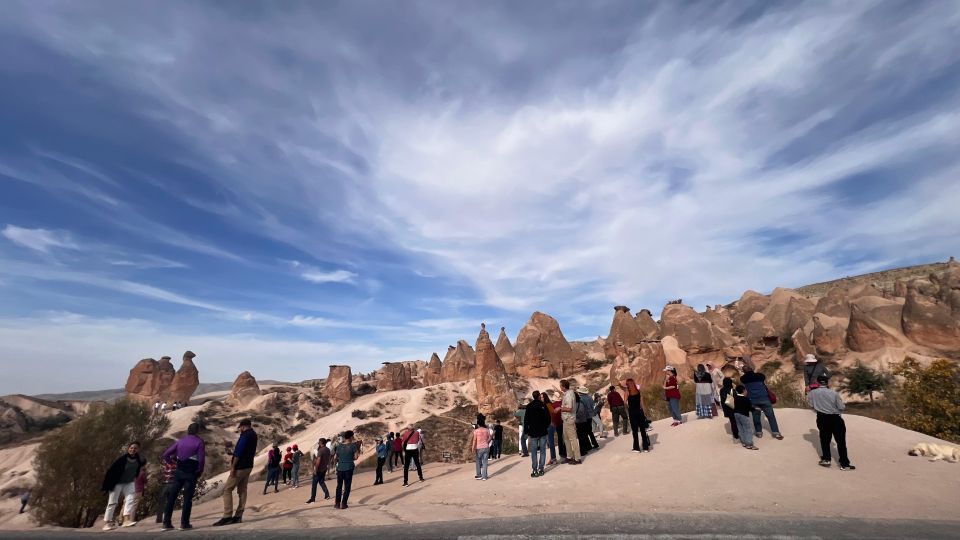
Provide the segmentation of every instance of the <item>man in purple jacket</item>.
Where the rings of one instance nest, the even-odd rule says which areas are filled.
[[[172,520],[172,515],[177,498],[182,488],[184,492],[180,530],[191,530],[190,517],[197,480],[203,473],[205,461],[205,443],[197,434],[200,428],[199,424],[193,423],[188,426],[187,435],[174,443],[164,451],[161,457],[161,462],[176,461],[177,467],[174,478],[174,483],[167,502],[164,517],[165,521],[162,527],[165,531],[173,529]]]

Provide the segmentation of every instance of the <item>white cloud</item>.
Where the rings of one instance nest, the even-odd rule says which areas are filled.
[[[317,270],[311,270],[300,273],[303,279],[311,282],[320,284],[325,283],[346,283],[353,284],[358,276],[356,273],[345,270],[338,270],[326,272]]]
[[[27,248],[45,253],[49,253],[52,248],[59,248],[75,250],[80,248],[70,237],[68,233],[61,231],[55,231],[39,228],[35,229],[23,228],[8,224],[0,233],[10,241]]]

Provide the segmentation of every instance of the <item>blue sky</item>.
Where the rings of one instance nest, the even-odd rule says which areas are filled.
[[[388,360],[425,359],[461,338],[474,341],[481,321],[515,335],[534,309],[553,314],[571,339],[606,335],[615,303],[658,311],[666,300],[681,297],[696,307],[733,300],[748,288],[762,291],[960,254],[960,14],[951,2],[659,2],[282,2],[7,2],[0,19],[0,203],[0,394],[120,387],[135,360],[195,350],[202,381],[226,381],[247,368],[260,378],[299,379],[325,376],[330,363],[348,363],[361,372]]]

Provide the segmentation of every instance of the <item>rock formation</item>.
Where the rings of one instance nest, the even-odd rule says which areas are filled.
[[[640,330],[641,338],[645,340],[657,340],[660,336],[660,329],[658,324],[652,317],[651,312],[647,309],[642,309],[636,314],[635,319]]]
[[[795,306],[795,309],[802,309],[808,311],[811,316],[815,306],[800,294],[790,289],[782,288],[776,288],[770,296],[769,304],[764,311],[764,315],[767,320],[775,330],[777,336],[783,336],[791,334],[796,328],[789,328],[789,323],[790,315],[789,310],[791,303],[802,302],[802,306]],[[805,317],[798,327],[806,323]]]
[[[404,362],[384,362],[383,367],[379,370],[377,378],[377,391],[389,391],[409,389],[415,388],[416,384],[413,378],[411,364]]]
[[[733,325],[736,331],[742,334],[745,332],[746,325],[752,315],[758,312],[762,312],[766,309],[770,302],[770,298],[754,291],[749,290],[744,292],[739,301],[736,302],[735,312],[733,316]]]
[[[495,347],[496,351],[508,374],[516,374],[515,359],[516,354],[514,348],[507,335],[504,327],[501,327],[497,342]]]
[[[518,406],[518,401],[507,376],[506,370],[483,324],[481,324],[481,329],[476,344],[476,386],[478,409],[480,413],[489,414],[499,410],[514,411]]]
[[[812,338],[816,353],[826,355],[834,355],[843,348],[846,342],[846,337],[847,321],[839,317],[831,317],[822,313],[818,313],[813,316],[814,324],[814,328],[812,332]]]
[[[930,280],[915,280],[909,284],[902,313],[902,327],[907,338],[920,345],[943,351],[960,351],[960,269],[953,271],[955,267],[960,267],[956,262],[948,265],[948,270],[939,275],[931,276]]]
[[[683,304],[670,304],[665,306],[661,315],[660,333],[664,336],[671,336],[675,337],[680,347],[687,352],[705,352],[722,349],[726,344],[721,336],[722,332],[719,328],[713,326],[701,315],[691,307]]]
[[[330,402],[334,408],[340,407],[352,400],[354,396],[352,382],[352,372],[350,366],[344,365],[330,365],[330,370],[323,389],[323,394]]]
[[[791,335],[795,350],[795,364],[802,364],[807,354],[817,354],[814,346],[810,339],[809,334],[802,329],[798,329]]]
[[[674,367],[678,372],[678,376],[682,378],[689,378],[690,369],[687,358],[687,353],[680,347],[676,338],[672,336],[664,336],[661,340],[661,344],[665,360],[665,364]]]
[[[151,358],[142,359],[131,369],[125,387],[128,397],[150,403],[158,401],[170,403],[177,401],[187,403],[199,384],[199,378],[198,371],[191,359],[196,356],[188,350],[183,357],[183,363],[179,371],[175,371],[168,356],[163,356],[159,362]]]
[[[729,310],[718,305],[714,308],[707,307],[707,308],[703,315],[706,320],[721,330],[729,334],[733,333],[733,322]]]
[[[628,348],[621,348],[610,369],[610,376],[611,384],[619,385],[628,378],[633,378],[637,384],[643,386],[660,381],[664,378],[663,370],[667,363],[662,343],[652,342],[644,342]]]
[[[252,401],[261,395],[261,390],[256,380],[249,371],[244,371],[238,375],[234,382],[230,393],[227,397],[227,403],[234,406],[241,407],[245,407]]]
[[[459,382],[473,379],[476,375],[476,357],[475,352],[471,346],[464,340],[457,341],[456,347],[449,346],[447,354],[442,363],[442,370],[443,382]]]
[[[584,360],[582,354],[573,349],[565,338],[557,321],[548,315],[536,311],[518,334],[515,346],[516,357],[514,362],[518,374],[524,377],[565,377],[573,373]]]
[[[849,320],[850,314],[850,307],[847,295],[847,291],[840,287],[836,286],[829,289],[826,295],[820,298],[815,308],[815,313],[821,313],[828,316],[841,318]]]
[[[745,332],[745,337],[748,344],[752,344],[761,343],[770,340],[775,340],[779,335],[778,331],[762,312],[755,312],[746,323]]]
[[[815,312],[815,305],[808,299],[801,297],[794,297],[789,301],[786,314],[786,324],[783,335],[792,335],[796,330],[804,328],[811,320]]]
[[[436,353],[433,353],[430,360],[425,369],[423,377],[423,382],[424,386],[430,386],[443,383],[442,364],[440,358]]]
[[[898,337],[902,335],[901,328],[902,305],[896,301],[872,295],[865,295],[851,301],[851,314],[847,332],[847,345],[851,350],[859,352],[867,352],[890,346],[894,347],[903,345],[904,340]]]
[[[639,324],[631,314],[629,308],[626,306],[619,305],[614,307],[614,315],[607,339],[608,342],[621,343],[628,347],[636,344],[642,341],[642,333]]]

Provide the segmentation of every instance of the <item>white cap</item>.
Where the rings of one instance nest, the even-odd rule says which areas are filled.
[[[807,363],[815,363],[818,361],[816,357],[812,354],[806,354],[804,362]]]

